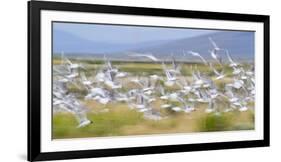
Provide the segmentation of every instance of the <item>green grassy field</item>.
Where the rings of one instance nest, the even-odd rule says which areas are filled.
[[[254,129],[254,110],[249,110],[245,112],[234,111],[217,115],[212,113],[207,115],[204,111],[207,105],[201,104],[196,106],[196,111],[189,114],[170,112],[166,110],[162,110],[160,111],[168,117],[158,121],[147,120],[143,118],[143,114],[131,109],[124,103],[110,103],[105,106],[94,101],[80,101],[89,108],[89,112],[87,114],[88,118],[93,121],[93,124],[83,128],[77,128],[77,122],[72,114],[64,112],[53,114],[53,130],[52,135],[53,139],[73,138],[94,137],[119,136],[135,135],[156,134],[179,133],[197,132],[218,131],[245,130]],[[143,75],[156,74],[163,75],[162,67],[161,64],[147,63],[131,63],[113,62],[113,65],[120,69],[122,71],[128,72],[134,75]],[[188,79],[190,78],[191,70],[191,66],[197,66],[198,70],[208,75],[212,73],[205,65],[192,63],[181,64],[182,68],[182,74]],[[104,62],[99,61],[82,61],[82,62],[88,70],[87,77],[95,74],[95,69]],[[222,88],[224,84],[232,81],[227,76],[224,80],[216,81],[216,85],[220,88]],[[80,90],[72,86],[71,91],[81,96],[81,94],[85,94],[85,90]],[[158,99],[153,106],[157,108],[162,102]],[[60,59],[54,59],[52,64],[56,65],[60,63]],[[231,69],[225,67],[225,73],[230,76]]]
[[[218,131],[245,130],[254,129],[254,113],[252,110],[245,112],[236,111],[227,113],[221,113],[221,115],[209,114],[204,113],[203,108],[200,108],[196,111],[190,114],[180,113],[174,113],[169,115],[168,118],[157,121],[149,120],[144,119],[142,113],[129,109],[126,104],[109,104],[105,107],[93,102],[92,103],[88,103],[87,106],[92,108],[90,112],[87,114],[89,119],[93,121],[93,124],[83,128],[77,128],[77,122],[72,114],[68,113],[58,113],[53,115],[53,139],[71,138],[92,137],[119,136],[134,135],[157,134],[199,132]],[[109,110],[107,112],[103,112],[104,108]]]

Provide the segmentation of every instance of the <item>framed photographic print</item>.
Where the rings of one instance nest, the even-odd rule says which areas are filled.
[[[252,147],[269,146],[269,16],[211,12],[99,5],[71,3],[30,1],[28,5],[28,68],[29,72],[28,81],[28,161],[49,160],[162,153],[207,150]]]

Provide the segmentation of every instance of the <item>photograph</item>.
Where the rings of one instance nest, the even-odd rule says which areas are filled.
[[[29,72],[28,89],[28,160],[51,160],[119,156],[153,154],[258,147],[265,147],[270,145],[269,107],[269,15],[265,15],[185,10],[76,3],[29,1],[28,6],[28,68]]]
[[[95,23],[62,21],[52,21],[51,25],[52,57],[52,139],[97,138],[103,137],[132,136],[179,134],[215,132],[244,131],[255,130],[255,100],[255,31],[247,30],[239,30],[161,26]]]

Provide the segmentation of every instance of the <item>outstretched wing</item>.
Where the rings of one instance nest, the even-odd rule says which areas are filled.
[[[155,62],[158,62],[159,61],[154,55],[150,54],[133,54],[128,56],[135,57],[145,57]]]
[[[209,37],[209,39],[211,43],[215,49],[219,49],[219,48],[216,43],[215,43],[211,37]]]
[[[192,56],[199,57],[205,65],[208,65],[208,63],[205,58],[198,53],[197,52],[189,51],[188,53],[192,55]]]

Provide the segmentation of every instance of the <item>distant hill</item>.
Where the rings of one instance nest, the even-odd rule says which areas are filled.
[[[183,51],[193,51],[198,52],[208,59],[210,58],[210,54],[208,51],[212,49],[212,45],[207,37],[210,37],[216,42],[219,47],[226,49],[231,53],[233,57],[237,59],[250,60],[254,59],[254,33],[250,32],[228,31],[221,31],[210,34],[203,35],[195,37],[176,40],[167,40],[159,41],[145,42],[138,44],[123,44],[103,42],[97,42],[90,40],[84,39],[70,33],[58,30],[54,30],[53,41],[53,48],[55,53],[59,53],[63,50],[66,54],[79,55],[81,56],[86,55],[90,55],[100,57],[105,54],[109,57],[123,59],[130,59],[127,55],[128,51],[132,52],[151,53],[161,59],[169,57],[173,53],[175,57],[179,59],[183,59]],[[192,56],[188,56],[184,59],[196,59]]]
[[[234,31],[232,32],[223,31],[214,33],[211,34],[203,35],[191,38],[183,39],[178,40],[157,46],[149,48],[140,49],[135,49],[135,51],[140,52],[149,52],[154,54],[159,57],[164,56],[171,55],[173,52],[175,55],[182,54],[183,50],[188,51],[192,50],[198,52],[207,58],[210,58],[210,54],[208,51],[213,48],[208,38],[211,37],[216,43],[220,48],[228,49],[228,50],[232,55],[233,57],[241,59],[250,59],[254,58],[254,34],[250,32],[238,32]]]
[[[169,41],[158,41],[144,42],[140,44],[123,44],[117,43],[99,42],[86,39],[77,36],[67,32],[59,30],[54,30],[53,33],[53,49],[55,53],[59,53],[63,51],[64,53],[69,54],[100,54],[104,54],[120,52],[126,51],[130,49],[145,48],[156,46],[160,45],[161,44],[167,43]]]
[[[126,45],[119,44],[115,44],[100,42],[96,42],[79,37],[70,33],[58,30],[54,30],[53,37],[53,48],[55,53],[59,53],[63,51],[67,54],[68,53],[82,53],[80,54],[87,53],[93,53],[112,52],[121,51],[125,49],[126,49]]]

